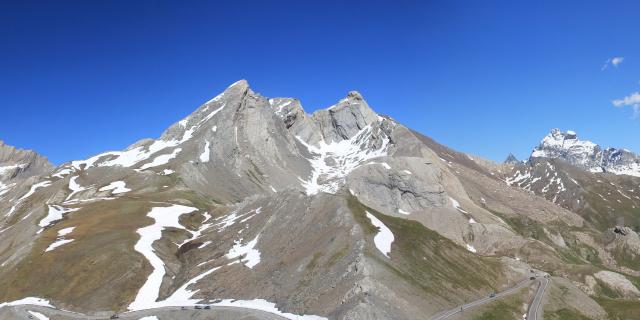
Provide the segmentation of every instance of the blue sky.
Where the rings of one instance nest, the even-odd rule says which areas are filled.
[[[40,2],[18,1],[3,4],[0,13],[0,138],[12,145],[36,150],[57,164],[109,150],[119,150],[142,138],[159,136],[161,132],[238,79],[247,79],[254,90],[266,96],[290,96],[299,98],[308,112],[331,105],[352,90],[359,90],[374,109],[455,149],[502,161],[510,151],[523,159],[551,128],[574,129],[580,136],[607,146],[621,146],[640,152],[640,119],[633,119],[633,109],[640,101],[640,75],[639,2],[593,1],[285,1],[187,1],[44,1]],[[620,63],[604,62],[615,57],[624,57]],[[618,108],[611,101],[626,98]]]

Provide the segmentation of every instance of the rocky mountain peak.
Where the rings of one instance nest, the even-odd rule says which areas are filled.
[[[511,152],[507,157],[504,162],[506,164],[516,164],[520,162]]]
[[[353,91],[349,91],[347,98],[350,98],[358,100],[364,100],[362,96],[358,91],[352,90]]]
[[[0,196],[9,191],[11,187],[16,185],[20,182],[30,177],[44,174],[49,172],[53,169],[53,165],[46,158],[31,150],[22,150],[6,144],[0,140]]]
[[[410,319],[436,316],[446,304],[460,303],[530,277],[530,266],[543,265],[564,275],[570,269],[555,249],[581,256],[581,251],[570,251],[598,242],[569,233],[596,234],[580,216],[502,183],[503,171],[512,168],[451,150],[387,117],[378,116],[359,93],[352,91],[330,108],[306,114],[299,100],[291,98],[266,98],[252,91],[244,79],[235,83],[166,130],[159,139],[143,139],[122,151],[110,151],[62,165],[52,172],[26,179],[0,195],[0,289],[0,310],[2,320],[8,312],[24,312],[30,304],[46,301],[38,310],[54,316],[84,317],[66,310],[105,315],[105,310],[136,311],[138,316],[173,314],[169,307],[228,306],[240,314],[221,318],[259,318],[318,319]],[[561,161],[540,160],[541,164],[525,172],[527,162],[514,167],[519,177],[507,180],[511,185],[547,193],[562,193],[577,185],[562,174],[551,175]],[[566,157],[568,150],[581,143],[574,135],[556,130],[538,147],[541,153]],[[39,157],[0,145],[0,158],[20,164],[19,160]],[[532,238],[528,228],[510,228],[507,219],[543,229],[546,237]],[[638,242],[632,233],[617,235],[614,240],[624,245]],[[622,163],[631,153],[607,149],[612,160]],[[543,175],[549,179],[538,189],[531,189],[530,177]],[[567,247],[561,231],[566,231],[576,246]],[[263,317],[257,311],[271,313]]]
[[[314,119],[319,125],[322,131],[324,139],[330,142],[334,141],[336,142],[350,139],[367,126],[377,121],[379,117],[370,107],[361,94],[356,91],[350,91],[346,97],[342,99],[336,104],[326,109],[317,111],[312,115]]]
[[[541,146],[553,146],[559,144],[563,144],[565,140],[577,140],[577,132],[569,130],[564,132],[557,128],[553,128],[550,132],[541,142]],[[589,141],[584,141],[584,143],[592,143]]]

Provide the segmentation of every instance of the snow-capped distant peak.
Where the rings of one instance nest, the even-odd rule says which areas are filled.
[[[615,174],[623,174],[635,176],[640,176],[640,157],[633,153],[625,149],[607,148],[605,149],[597,144],[587,140],[582,140],[578,139],[577,133],[571,130],[564,132],[558,129],[552,129],[550,133],[544,137],[538,146],[533,151],[530,158],[547,158],[560,159],[573,165],[591,172],[607,172]]]
[[[582,155],[594,153],[599,146],[591,141],[582,140],[578,140],[576,132],[572,131],[563,132],[558,129],[553,129],[548,135],[543,138],[538,147],[535,148],[531,156],[534,157],[547,157],[554,158],[565,153],[580,155]]]

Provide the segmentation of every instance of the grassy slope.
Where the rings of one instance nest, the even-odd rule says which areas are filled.
[[[478,315],[472,318],[474,320],[507,320],[518,319],[521,317],[522,311],[521,309],[522,301],[521,297],[517,296],[513,296],[505,298],[499,301],[493,302],[489,307],[484,310]]]
[[[610,319],[615,320],[640,320],[640,301],[636,300],[622,300],[599,297],[595,299],[606,311],[609,315]]]
[[[385,259],[379,261],[407,282],[421,289],[428,295],[436,295],[450,302],[454,305],[462,301],[465,294],[487,293],[496,289],[500,283],[502,268],[497,260],[490,258],[484,258],[471,253],[435,232],[414,221],[384,215],[363,205],[356,198],[349,198],[349,206],[358,222],[368,234],[374,235],[377,231],[366,216],[365,211],[372,213],[386,225],[393,233],[395,238],[391,250],[392,263]],[[371,254],[372,258],[378,259],[378,255]]]
[[[34,248],[14,269],[0,276],[0,288],[8,288],[0,291],[0,301],[9,301],[29,296],[45,297],[67,308],[77,310],[116,310],[124,308],[131,302],[151,272],[151,267],[147,260],[133,248],[139,238],[136,229],[152,224],[152,219],[146,216],[153,205],[153,201],[163,203],[170,202],[206,208],[215,203],[215,199],[208,199],[189,191],[164,191],[140,196],[124,196],[117,200],[104,201],[82,205],[81,210],[68,214],[65,218],[43,232],[34,244]],[[48,252],[43,252],[56,239],[58,230],[70,227],[77,227],[67,238],[71,238],[75,241]],[[192,224],[193,215],[183,215],[181,221],[187,225]],[[172,231],[167,230],[164,235],[170,238]]]

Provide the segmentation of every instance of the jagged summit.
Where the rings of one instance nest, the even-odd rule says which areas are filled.
[[[40,155],[32,150],[25,150],[16,148],[6,144],[0,140],[0,183],[8,183],[9,180],[27,178],[31,176],[43,174],[53,169],[53,166],[46,157]]]
[[[509,154],[505,160],[504,163],[507,164],[516,164],[520,162],[512,153],[509,153]]]
[[[640,176],[640,157],[637,155],[625,149],[609,148],[604,149],[599,145],[590,141],[578,139],[577,133],[573,131],[568,131],[564,132],[559,129],[552,129],[548,135],[544,137],[540,143],[532,152],[531,158],[555,158],[560,159],[580,168],[593,172],[607,172],[615,174],[623,174],[635,176]]]
[[[379,116],[355,90],[328,108],[307,114],[297,98],[264,98],[241,79],[167,129],[159,138],[141,140],[124,150],[104,152],[87,159],[69,162],[49,172],[27,178],[0,196],[0,289],[0,318],[40,306],[37,311],[61,319],[90,318],[110,311],[138,310],[135,317],[173,317],[175,308],[208,305],[221,319],[404,319],[431,318],[446,310],[520,283],[531,286],[531,268],[541,266],[557,275],[553,278],[574,296],[582,291],[569,278],[581,283],[584,274],[574,278],[574,263],[583,260],[589,277],[603,267],[589,264],[589,254],[608,250],[598,242],[587,237],[595,232],[579,215],[504,183],[507,170],[519,170],[511,185],[548,194],[572,191],[569,176],[551,174],[554,167],[541,162],[536,169],[548,179],[544,185],[523,165],[503,166],[447,148],[387,117]],[[569,133],[554,132],[542,149],[561,150],[571,139]],[[595,301],[585,295],[572,305],[573,310]],[[631,201],[638,196],[627,188],[619,189]],[[621,238],[619,248],[633,242]],[[609,264],[607,270],[620,270]]]

